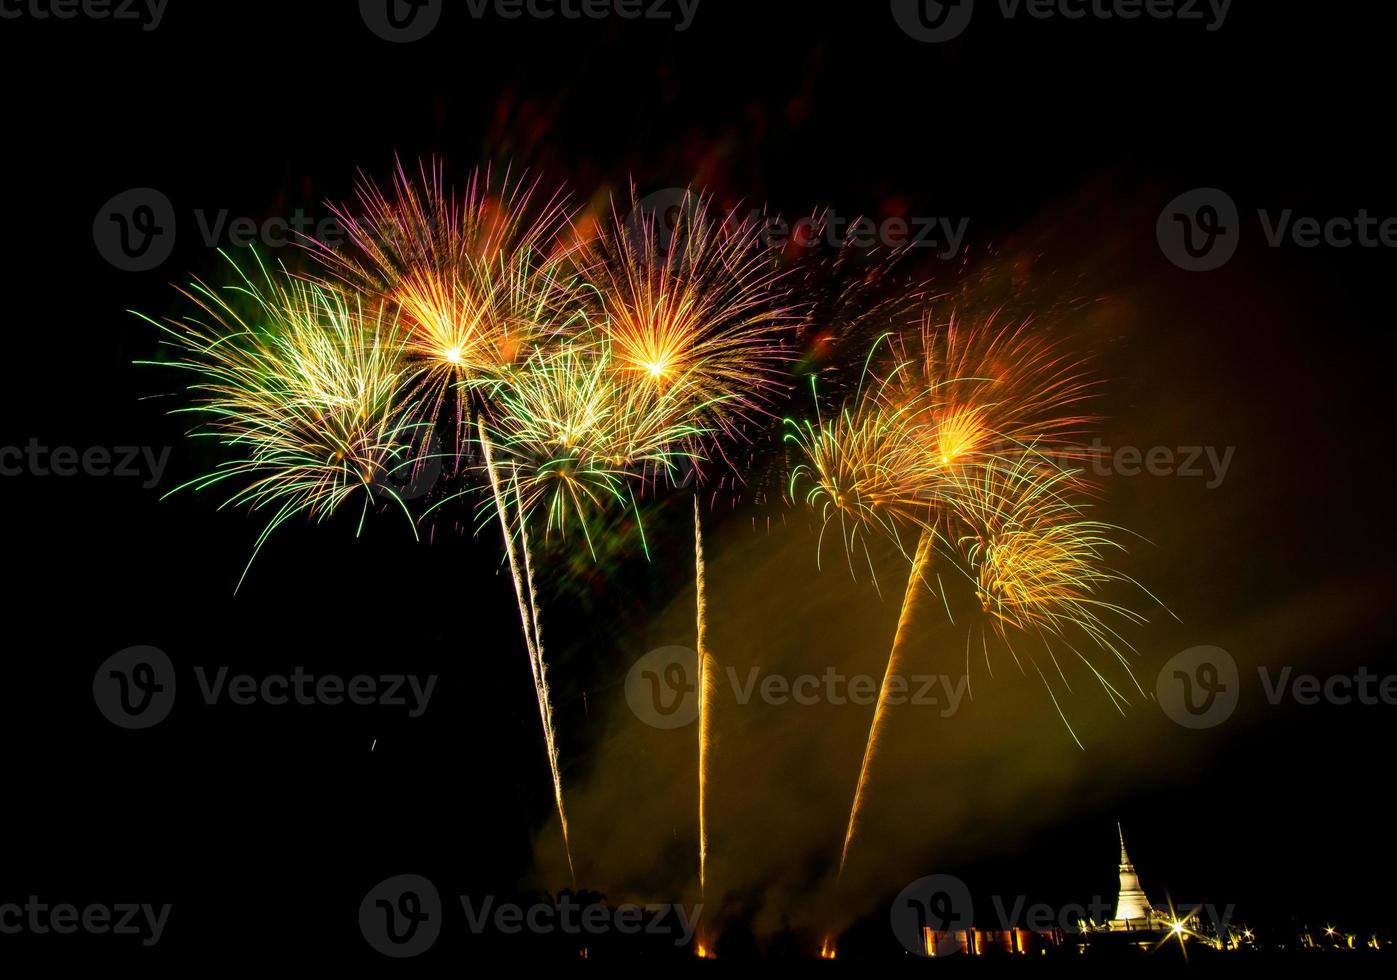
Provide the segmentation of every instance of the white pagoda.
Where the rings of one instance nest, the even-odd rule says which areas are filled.
[[[1137,872],[1127,852],[1121,827],[1118,822],[1118,835],[1120,842],[1119,880],[1120,886],[1115,915],[1107,924],[1110,931],[1150,931],[1168,928],[1168,923],[1150,904],[1140,884]]]

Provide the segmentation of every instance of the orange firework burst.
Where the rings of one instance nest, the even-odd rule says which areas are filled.
[[[784,388],[785,334],[792,322],[772,250],[754,227],[718,219],[708,199],[687,196],[672,229],[661,228],[659,215],[645,212],[632,192],[629,217],[620,216],[613,202],[609,222],[589,246],[586,262],[599,327],[605,331],[612,346],[615,367],[639,385],[660,390],[699,406],[716,427],[729,432],[761,412],[772,397]]]
[[[1056,344],[1034,330],[1031,320],[1006,324],[1002,311],[994,311],[978,322],[953,311],[943,325],[927,311],[917,331],[896,337],[891,345],[898,362],[888,370],[890,399],[914,406],[925,415],[920,435],[931,440],[925,448],[928,465],[944,467],[950,473],[963,469],[965,464],[1005,455],[1014,456],[1031,444],[1040,454],[1051,451],[1065,459],[1082,456],[1074,444],[1094,420],[1080,409],[1093,395],[1095,386],[1085,379],[1083,361],[1065,355]]]
[[[385,297],[401,311],[408,355],[430,393],[428,408],[439,408],[448,387],[462,388],[505,375],[547,338],[564,330],[573,305],[565,239],[569,218],[561,191],[536,205],[537,184],[503,177],[496,185],[488,171],[471,174],[462,197],[446,189],[440,164],[421,164],[416,180],[399,165],[388,192],[364,178],[359,184],[355,207],[333,209],[348,239],[348,247],[339,251],[314,242],[311,250],[333,275],[351,286]]]
[[[807,483],[804,501],[822,515],[818,562],[826,532],[837,523],[849,562],[856,551],[862,551],[872,573],[872,559],[865,536],[870,530],[899,541],[902,526],[930,527],[931,505],[937,494],[938,467],[929,464],[925,448],[930,438],[921,401],[890,400],[881,384],[861,392],[853,402],[832,417],[788,424],[787,440],[796,444],[805,459],[791,471],[790,496]]]
[[[1117,627],[1146,622],[1144,615],[1107,597],[1112,588],[1125,584],[1157,602],[1138,582],[1110,568],[1110,555],[1124,551],[1121,528],[1088,518],[1075,474],[1030,451],[1013,460],[1002,460],[957,478],[952,494],[957,527],[955,549],[991,627],[1019,662],[1011,637],[1022,634],[1039,638],[1059,676],[1065,679],[1054,644],[1086,665],[1119,709],[1125,699],[1073,640],[1080,638],[1120,663],[1135,684],[1126,653],[1132,649]],[[1058,705],[1045,674],[1034,666]]]
[[[1093,394],[1080,362],[1067,357],[1025,323],[1005,324],[998,312],[969,323],[955,313],[942,325],[926,314],[915,333],[884,335],[872,348],[854,401],[834,418],[796,426],[792,438],[805,458],[792,474],[792,488],[808,479],[807,503],[821,508],[826,529],[837,516],[850,553],[869,529],[901,542],[901,529],[916,528],[918,541],[879,700],[870,725],[840,857],[842,874],[864,802],[883,723],[886,688],[904,648],[916,597],[928,588],[933,551],[942,551],[974,568],[984,606],[1006,622],[1059,636],[1068,621],[1087,631],[1097,644],[1118,654],[1118,637],[1098,614],[1111,607],[1093,594],[1095,587],[1118,578],[1102,567],[1109,540],[1105,525],[1073,518],[1079,514],[1062,496],[1077,480],[1061,463],[1083,455],[1075,443],[1092,420],[1080,407]],[[946,541],[947,528],[977,527],[980,538]]]

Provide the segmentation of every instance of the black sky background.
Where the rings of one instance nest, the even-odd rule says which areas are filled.
[[[796,215],[825,204],[850,217],[901,200],[911,214],[969,215],[972,257],[1024,248],[1092,294],[1127,295],[1143,326],[1106,352],[1110,413],[1123,430],[1162,429],[1161,439],[1239,446],[1238,482],[1224,495],[1136,482],[1122,490],[1134,528],[1168,527],[1159,550],[1180,555],[1165,593],[1174,608],[1253,609],[1300,592],[1339,597],[1315,603],[1309,652],[1327,671],[1392,670],[1390,616],[1391,250],[1265,249],[1253,220],[1234,263],[1206,276],[1180,272],[1153,248],[1154,220],[1166,200],[1197,185],[1228,189],[1246,214],[1264,206],[1320,215],[1397,214],[1388,137],[1391,17],[1376,6],[1236,2],[1225,25],[977,20],[958,42],[925,46],[901,34],[883,3],[703,2],[689,32],[649,23],[476,22],[454,3],[426,41],[391,46],[368,32],[352,3],[172,2],[158,31],[114,22],[0,20],[5,127],[3,445],[173,446],[167,486],[211,461],[182,437],[169,376],[131,363],[155,352],[152,331],[125,311],[176,312],[172,282],[218,270],[191,217],[195,209],[269,217],[346,196],[358,168],[382,177],[394,158],[439,154],[456,174],[479,162],[513,162],[590,192],[699,184]],[[419,869],[446,893],[515,893],[534,884],[533,855],[552,806],[495,534],[442,534],[427,546],[385,518],[354,541],[354,518],[283,529],[236,598],[232,591],[261,523],[189,494],[166,500],[130,479],[4,477],[7,667],[0,718],[6,760],[0,900],[173,902],[172,926],[155,950],[96,938],[0,937],[0,956],[88,954],[150,962],[349,962],[368,955],[353,914],[366,889],[386,876]],[[1071,902],[1115,891],[1114,821],[1123,819],[1150,896],[1235,902],[1251,915],[1387,929],[1393,920],[1390,745],[1393,707],[1274,709],[1212,733],[1175,732],[1180,754],[1149,741],[1117,794],[1020,814],[1001,845],[929,865],[917,854],[886,893],[930,870],[954,870],[981,891]],[[399,711],[201,707],[189,695],[151,732],[118,731],[92,706],[91,673],[112,651],[145,642],[169,651],[179,664],[233,664],[237,670],[440,674],[433,710],[413,721]],[[175,203],[180,231],[172,257],[152,273],[118,272],[92,246],[92,219],[105,200],[128,187],[158,187]],[[561,714],[571,725],[565,756],[580,782],[601,752],[577,687],[619,685],[615,657],[590,668],[565,647]],[[672,599],[670,578],[636,569],[593,590],[617,620]]]

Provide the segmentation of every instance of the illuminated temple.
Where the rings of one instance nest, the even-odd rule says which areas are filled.
[[[994,929],[972,927],[948,931],[936,931],[928,927],[923,928],[924,951],[927,956],[944,956],[950,951],[973,955],[1043,953],[1053,949],[1068,947],[1083,953],[1087,946],[1155,947],[1169,937],[1184,943],[1200,937],[1175,921],[1168,909],[1152,906],[1140,882],[1136,869],[1127,852],[1122,829],[1118,823],[1119,859],[1119,887],[1114,916],[1103,922],[1082,920],[1077,931],[1060,927],[1044,931],[1018,927]]]
[[[1151,906],[1140,884],[1136,870],[1128,855],[1121,827],[1118,822],[1118,834],[1120,845],[1119,878],[1120,885],[1115,914],[1107,924],[1108,931],[1161,931],[1171,927],[1166,913]]]

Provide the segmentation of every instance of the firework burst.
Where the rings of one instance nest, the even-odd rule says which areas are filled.
[[[1083,454],[1074,442],[1093,420],[1080,407],[1093,394],[1080,361],[1065,356],[1026,323],[1006,323],[997,311],[977,322],[953,314],[943,325],[926,313],[915,332],[885,334],[870,349],[862,380],[852,402],[831,419],[790,425],[803,460],[792,472],[791,489],[808,482],[805,501],[822,514],[821,538],[837,520],[848,556],[860,549],[873,569],[865,535],[871,531],[901,544],[903,529],[915,529],[918,539],[883,682],[867,737],[840,856],[839,871],[842,876],[866,796],[884,722],[887,687],[904,650],[917,596],[932,588],[929,576],[936,551],[967,563],[984,581],[980,591],[987,611],[998,605],[999,623],[1012,614],[1037,629],[1061,634],[1061,621],[1076,617],[1099,643],[1115,636],[1083,603],[1098,601],[1062,593],[1065,602],[1031,611],[1025,604],[1033,588],[1070,581],[1090,586],[1112,576],[1099,568],[1103,558],[1101,527],[1084,521],[1063,522],[1064,510],[1046,505],[1073,484],[1076,474],[1061,464]],[[1081,562],[1035,576],[1028,566],[1035,554],[1050,564],[1070,557]],[[1014,540],[1008,536],[1014,513],[1035,523],[1037,533]],[[943,529],[966,526],[979,527],[979,539],[948,541]],[[1040,469],[1050,476],[1029,484],[1005,477]]]
[[[801,460],[791,471],[788,496],[796,500],[804,487],[803,501],[822,516],[816,562],[820,562],[825,536],[837,526],[852,573],[854,553],[862,553],[872,574],[873,562],[867,537],[870,532],[900,542],[904,527],[930,528],[932,503],[939,497],[941,468],[926,449],[935,439],[923,400],[891,396],[886,381],[861,386],[849,404],[829,416],[818,412],[815,421],[787,421],[786,440],[794,445]]]
[[[496,446],[499,465],[517,488],[519,512],[526,521],[541,516],[547,533],[565,533],[575,524],[588,536],[589,517],[607,506],[633,503],[635,486],[656,478],[671,478],[681,460],[695,458],[690,447],[704,432],[700,416],[702,409],[671,391],[648,390],[624,381],[615,369],[609,341],[603,336],[581,335],[553,349],[537,352],[516,373],[489,388],[490,409],[482,435]]]
[[[182,293],[206,314],[155,323],[176,353],[174,365],[195,375],[191,406],[178,410],[200,418],[192,435],[213,438],[234,451],[237,457],[175,489],[205,489],[228,482],[240,483],[224,506],[249,505],[254,511],[272,510],[272,517],[257,539],[253,559],[277,526],[301,513],[321,521],[359,494],[366,514],[374,493],[408,511],[389,479],[413,462],[416,428],[408,372],[403,363],[403,337],[380,304],[366,304],[266,267],[258,261],[258,279],[238,270],[239,283],[218,291],[197,280]]]
[[[673,227],[661,227],[661,215],[643,210],[632,189],[628,218],[622,219],[613,201],[608,223],[589,248],[587,266],[598,322],[613,352],[613,364],[622,384],[645,404],[656,400],[692,411],[697,424],[685,441],[691,463],[698,464],[708,455],[728,461],[726,442],[742,442],[755,423],[768,417],[772,400],[786,389],[789,332],[794,320],[774,252],[753,225],[719,219],[710,200],[687,192]],[[699,718],[697,772],[700,894],[706,892],[708,853],[708,780],[712,732],[711,677],[716,664],[708,648],[707,593],[698,487],[705,474],[702,466],[694,465],[694,531]]]
[[[711,199],[688,196],[691,206],[680,209],[673,228],[661,228],[659,215],[646,212],[631,193],[629,218],[620,216],[613,202],[609,222],[589,245],[585,262],[598,324],[610,340],[614,367],[637,384],[700,407],[713,427],[729,434],[761,415],[765,406],[785,389],[786,335],[792,321],[774,254],[754,226],[719,218],[713,211]]]
[[[1015,636],[1037,638],[1064,686],[1068,682],[1057,657],[1062,652],[1084,663],[1119,710],[1126,699],[1087,655],[1092,649],[1106,653],[1123,668],[1138,691],[1126,654],[1132,649],[1120,632],[1120,626],[1146,623],[1146,616],[1107,597],[1123,586],[1157,602],[1141,585],[1110,567],[1110,557],[1124,552],[1121,528],[1088,518],[1075,472],[1057,467],[1031,451],[1014,460],[980,468],[957,479],[952,494],[958,528],[954,549],[990,627],[1022,667]],[[1027,650],[1029,659],[1062,713],[1047,677]]]
[[[385,299],[400,311],[406,337],[405,352],[424,391],[423,407],[434,418],[451,392],[455,391],[457,431],[468,438],[463,397],[474,386],[505,376],[540,346],[566,329],[575,279],[569,274],[567,235],[570,217],[561,191],[540,202],[537,181],[493,180],[489,171],[472,173],[461,196],[446,188],[440,163],[423,163],[414,179],[399,165],[388,190],[362,178],[354,205],[332,208],[345,233],[347,245],[339,250],[314,241],[309,248],[334,282]]]
[[[1021,454],[1030,445],[1041,455],[1052,453],[1060,460],[1082,458],[1077,442],[1096,419],[1082,410],[1096,388],[1086,377],[1084,362],[1063,353],[1059,346],[1035,329],[1031,320],[1007,322],[1003,311],[997,310],[978,320],[953,311],[945,323],[938,323],[929,310],[916,330],[894,335],[888,347],[895,362],[887,370],[883,398],[922,414],[919,436],[925,440],[926,465],[941,468],[941,480],[951,480],[971,466]]]

